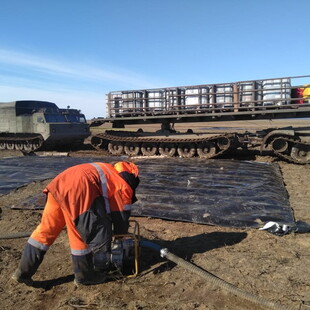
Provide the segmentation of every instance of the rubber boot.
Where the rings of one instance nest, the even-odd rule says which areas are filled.
[[[106,282],[106,273],[102,272],[99,272],[94,270],[93,261],[93,257],[92,253],[88,253],[90,254],[80,256],[72,255],[72,259],[74,272],[75,277],[74,284],[78,286],[81,285],[94,285]]]
[[[104,249],[93,253],[93,267],[95,271],[103,272],[107,272],[110,269],[111,265],[111,251],[109,252],[105,250],[107,249]]]
[[[33,246],[28,243],[26,243],[20,262],[18,267],[12,276],[12,279],[20,283],[23,283],[27,285],[32,286],[33,284],[32,276],[35,274],[38,268],[42,262],[46,251],[43,251]]]

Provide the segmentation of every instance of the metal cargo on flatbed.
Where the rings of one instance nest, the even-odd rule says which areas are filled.
[[[106,95],[107,113],[107,118],[131,117],[132,118],[144,116],[144,117],[161,116],[159,115],[182,116],[187,115],[192,118],[191,121],[195,121],[195,117],[210,116],[211,113],[214,118],[223,115],[239,116],[237,115],[259,116],[267,113],[271,110],[276,113],[281,114],[285,112],[292,112],[293,108],[301,108],[308,107],[310,103],[308,99],[302,97],[296,98],[297,90],[305,87],[304,84],[310,84],[310,76],[300,76],[296,77],[290,77],[255,80],[225,83],[185,86],[135,90],[113,91]]]

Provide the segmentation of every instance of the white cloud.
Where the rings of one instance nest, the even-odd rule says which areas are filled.
[[[74,63],[67,61],[56,61],[52,59],[44,57],[17,52],[5,49],[0,49],[0,63],[5,66],[25,71],[41,73],[41,74],[62,76],[64,78],[89,80],[89,82],[94,81],[113,83],[124,85],[128,85],[128,87],[140,88],[143,87],[145,88],[154,87],[154,82],[148,82],[146,78],[130,71],[117,69],[110,70],[102,68],[99,66],[94,67],[78,63]]]
[[[56,103],[60,107],[65,107],[69,104],[72,108],[81,109],[87,118],[105,116],[105,96],[109,91],[123,89],[151,88],[155,87],[155,83],[150,82],[145,78],[133,72],[117,69],[113,69],[107,70],[98,66],[94,67],[89,65],[74,63],[70,61],[58,61],[51,58],[28,54],[0,48],[0,101],[4,102],[8,101],[25,100],[42,100]]]

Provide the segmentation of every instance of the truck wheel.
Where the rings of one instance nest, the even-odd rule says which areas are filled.
[[[119,155],[123,154],[124,150],[124,148],[122,144],[113,142],[110,142],[108,145],[108,149],[111,154],[114,155]]]
[[[198,144],[197,151],[199,157],[202,158],[211,158],[216,155],[216,148],[215,144],[211,141],[206,141]]]
[[[33,148],[32,144],[30,143],[28,143],[24,145],[24,150],[27,152],[31,152]]]
[[[14,150],[15,148],[15,143],[13,142],[7,142],[6,144],[6,148],[9,150]]]
[[[164,156],[172,157],[174,156],[176,152],[176,148],[174,144],[164,143],[159,146],[159,153]]]
[[[196,153],[196,149],[195,144],[191,143],[181,143],[178,148],[177,150],[180,157],[185,158],[189,158],[194,157]]]
[[[152,143],[144,143],[141,148],[141,151],[144,156],[153,156],[157,154],[158,150],[157,145]]]
[[[310,145],[308,145],[296,144],[296,145],[292,147],[291,154],[292,159],[300,163],[305,164],[310,163]]]
[[[138,144],[136,143],[128,143],[130,144],[126,144],[124,148],[125,153],[130,156],[137,156],[139,154],[140,150],[140,148]]]
[[[15,145],[16,150],[23,150],[24,148],[24,144],[21,142],[17,142]]]

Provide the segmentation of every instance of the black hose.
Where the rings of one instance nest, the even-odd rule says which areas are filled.
[[[244,291],[233,285],[215,276],[210,273],[171,253],[167,249],[163,249],[158,245],[151,242],[142,240],[140,243],[141,246],[150,248],[156,251],[159,251],[161,256],[194,273],[206,279],[212,284],[222,288],[237,296],[259,305],[266,308],[274,310],[292,310],[292,308],[283,306],[267,300],[261,297],[248,292]]]
[[[14,239],[23,238],[30,237],[31,233],[29,232],[17,232],[19,233],[14,233],[10,234],[0,235],[0,239]]]

